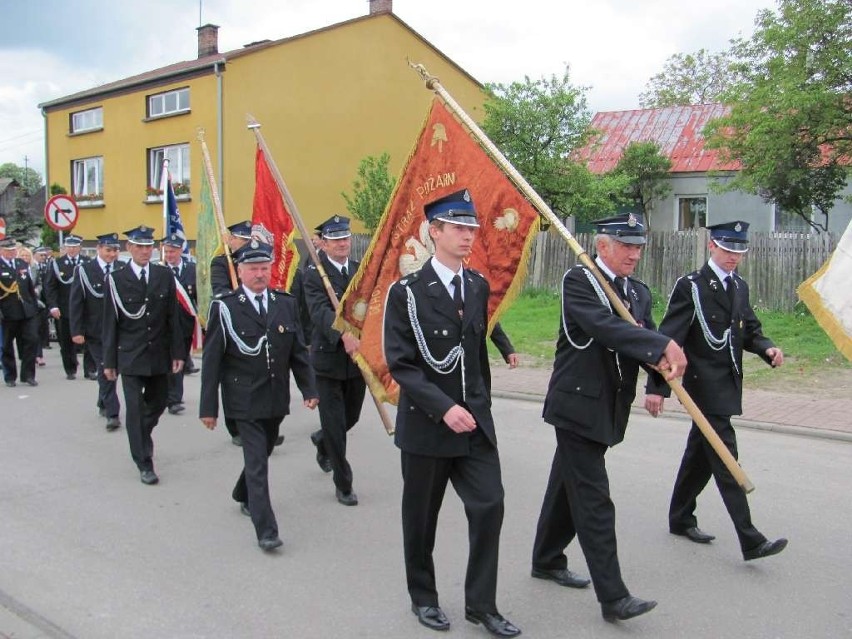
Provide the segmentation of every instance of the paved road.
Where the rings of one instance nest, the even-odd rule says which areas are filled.
[[[95,383],[61,379],[54,351],[48,368],[39,371],[40,387],[0,390],[0,637],[84,639],[335,637],[435,637],[410,614],[404,583],[399,516],[400,482],[398,454],[368,405],[351,439],[350,454],[361,505],[348,509],[336,503],[330,478],[317,469],[308,437],[317,417],[300,407],[285,422],[286,441],[271,459],[272,492],[285,547],[272,557],[257,549],[250,523],[228,496],[242,459],[222,428],[210,434],[192,417],[164,417],[155,434],[159,487],[142,486],[129,457],[125,432],[106,433],[94,409]],[[742,563],[731,526],[715,490],[708,490],[700,505],[701,527],[719,536],[711,546],[699,546],[667,534],[665,514],[669,492],[685,438],[685,422],[673,419],[652,420],[637,413],[625,441],[607,456],[618,515],[620,554],[627,583],[636,595],[659,599],[660,605],[651,615],[615,626],[602,621],[592,590],[574,591],[529,578],[529,557],[535,523],[553,448],[552,431],[539,420],[540,407],[531,401],[495,401],[507,496],[498,602],[502,612],[522,628],[526,637],[783,638],[851,636],[852,553],[849,549],[850,511],[845,501],[852,492],[852,444],[749,430],[740,431],[742,464],[757,487],[751,499],[755,521],[768,536],[789,536],[791,545],[782,555],[760,562]],[[454,494],[445,501],[436,553],[441,602],[453,622],[450,637],[485,637],[486,632],[463,621],[463,581],[467,550],[463,510]],[[191,406],[197,397],[198,377],[187,378],[187,398]],[[571,567],[585,573],[584,562],[576,547],[570,555]]]

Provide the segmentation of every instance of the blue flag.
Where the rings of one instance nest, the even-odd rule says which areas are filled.
[[[168,169],[164,167],[166,187],[163,194],[164,214],[166,238],[175,232],[183,241],[183,247],[182,252],[185,257],[189,257],[189,245],[187,241],[171,179]]]

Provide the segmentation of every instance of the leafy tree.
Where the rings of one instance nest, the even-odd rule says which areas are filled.
[[[628,145],[613,172],[624,177],[628,182],[625,192],[625,196],[629,202],[640,209],[645,215],[646,221],[650,221],[649,214],[654,202],[663,198],[672,191],[668,178],[672,163],[668,157],[662,154],[660,146],[656,142],[647,141],[645,142],[634,142]]]
[[[640,105],[644,108],[659,108],[663,107],[715,103],[720,101],[721,97],[739,78],[739,67],[734,64],[734,60],[729,52],[711,53],[703,48],[694,53],[679,53],[668,58],[662,71],[651,78],[646,86],[646,90],[639,96]]]
[[[485,118],[481,128],[549,206],[555,211],[564,215],[571,214],[582,209],[575,190],[581,185],[591,194],[590,175],[573,166],[572,154],[583,146],[589,138],[591,114],[588,109],[585,94],[587,88],[571,84],[568,66],[561,77],[553,76],[534,81],[527,77],[521,82],[514,82],[508,85],[486,84],[488,96],[484,106]]]
[[[566,215],[573,215],[578,222],[586,222],[611,215],[619,206],[627,203],[627,195],[630,185],[630,178],[625,174],[619,174],[614,171],[601,175],[594,174],[582,163],[570,162],[565,164],[565,179],[570,191],[569,197],[565,198],[565,208],[562,212]]]
[[[720,149],[724,159],[741,162],[742,170],[725,188],[755,193],[802,217],[815,228],[827,229],[828,214],[850,174],[849,159],[852,154],[852,4],[847,0],[779,0],[777,13],[767,10],[757,13],[755,33],[750,40],[736,40],[733,47],[743,79],[722,96],[731,107],[730,115],[711,122],[705,132],[710,147]],[[810,219],[814,207],[824,215],[823,222]]]
[[[390,156],[385,152],[379,157],[367,156],[360,161],[357,173],[358,177],[352,184],[352,197],[345,192],[341,194],[345,201],[347,209],[356,219],[360,220],[371,233],[375,231],[382,215],[390,200],[395,183],[395,178],[391,177],[388,171]]]
[[[21,167],[13,163],[5,163],[0,166],[0,178],[10,178],[15,179],[28,194],[34,193],[41,187],[42,183],[41,175],[33,169],[28,167],[27,168]]]
[[[0,166],[0,177],[11,178],[17,181],[20,186],[12,205],[12,209],[6,214],[7,235],[24,240],[32,239],[38,236],[42,225],[42,220],[30,212],[30,196],[40,188],[42,183],[40,173],[30,168],[19,167],[13,163],[5,163]]]

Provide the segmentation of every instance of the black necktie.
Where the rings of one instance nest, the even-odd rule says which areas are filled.
[[[142,283],[143,287],[147,287],[146,270],[142,268],[140,275],[140,282]]]
[[[110,263],[106,263],[105,267],[104,268],[104,273],[105,277],[108,277],[109,273],[110,273],[111,265]]]
[[[630,309],[630,303],[625,288],[625,278],[621,277],[615,277],[614,282],[614,286],[618,295],[622,300],[627,308]]]
[[[176,267],[172,267],[172,269],[176,277],[179,277],[180,271],[179,267],[175,266]]]
[[[452,279],[452,283],[454,286],[453,300],[459,315],[459,317],[463,317],[464,303],[462,296],[461,283],[461,279],[459,275],[455,275]]]
[[[348,277],[348,271],[346,265],[345,265],[341,267],[341,273],[344,277]]]
[[[264,307],[263,299],[263,295],[255,295],[255,299],[257,303],[258,311],[261,318],[265,324],[266,318],[266,311]]]
[[[730,275],[725,278],[726,286],[726,291],[731,308],[733,309],[736,295],[736,286],[731,275]]]

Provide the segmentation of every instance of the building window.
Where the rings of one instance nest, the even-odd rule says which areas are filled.
[[[149,164],[147,192],[148,196],[161,196],[162,169],[164,160],[169,160],[168,168],[176,195],[185,195],[189,193],[190,179],[190,149],[188,144],[181,144],[150,149],[148,153],[149,159]]]
[[[684,230],[703,227],[706,226],[707,198],[703,196],[698,196],[694,197],[677,197],[678,215],[678,230]]]
[[[774,231],[779,232],[808,233],[812,229],[805,219],[795,212],[785,210],[777,204],[774,204]]]
[[[148,96],[148,117],[153,118],[178,113],[186,112],[190,110],[190,100],[189,87],[154,95]]]
[[[73,195],[76,201],[81,204],[94,203],[103,203],[103,157],[93,157],[72,161],[72,173]]]
[[[71,133],[79,133],[103,129],[103,111],[102,107],[96,108],[78,112],[71,114]]]

